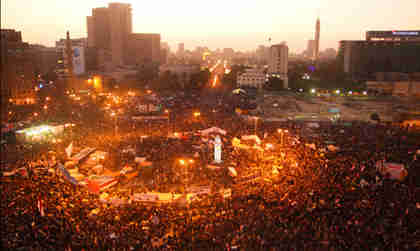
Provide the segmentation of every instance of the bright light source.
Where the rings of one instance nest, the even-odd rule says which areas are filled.
[[[336,94],[340,94],[340,90],[336,90],[335,92]]]
[[[180,158],[179,162],[181,165],[185,165],[185,160],[181,159]]]
[[[217,74],[214,78],[214,80],[212,84],[212,87],[215,87],[217,83],[217,78],[218,80]]]
[[[367,91],[363,91],[363,95],[367,95]]]
[[[277,131],[278,133],[282,133],[284,131],[282,129],[278,129]]]
[[[194,112],[193,115],[195,117],[197,117],[201,115],[201,113],[199,112]]]
[[[315,89],[311,89],[311,93],[316,93],[316,90]]]
[[[267,143],[265,149],[266,147],[266,151],[267,150],[274,148],[273,144],[269,143]]]
[[[348,94],[351,95],[354,93],[351,91],[349,91]]]

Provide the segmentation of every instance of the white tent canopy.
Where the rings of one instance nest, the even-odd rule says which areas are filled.
[[[227,132],[224,130],[220,128],[216,127],[212,127],[204,130],[199,131],[201,132],[201,135],[207,135],[211,133],[222,134],[222,135],[226,135]]]

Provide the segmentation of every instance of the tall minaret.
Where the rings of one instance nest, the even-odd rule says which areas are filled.
[[[68,82],[68,87],[73,87],[73,51],[71,43],[69,31],[67,31],[66,38],[66,47],[65,51],[67,60],[66,65],[66,66],[68,73],[68,78],[69,84]]]
[[[316,23],[316,27],[315,40],[315,53],[314,58],[316,62],[318,60],[319,52],[320,36],[320,20],[318,16]]]

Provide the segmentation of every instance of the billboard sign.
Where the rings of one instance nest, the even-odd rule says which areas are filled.
[[[80,75],[85,73],[85,52],[84,47],[78,46],[74,46],[72,47],[73,51],[73,65],[74,69],[73,70],[75,75]]]

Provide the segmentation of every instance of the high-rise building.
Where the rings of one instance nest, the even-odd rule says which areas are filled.
[[[280,44],[272,45],[270,49],[270,57],[269,61],[268,74],[272,76],[272,77],[276,77],[282,79],[284,84],[283,86],[284,88],[288,88],[288,76],[287,78],[288,70],[288,50],[289,52],[288,46],[284,43]]]
[[[344,72],[349,74],[354,79],[363,79],[370,78],[374,72],[400,72],[407,73],[420,72],[420,61],[417,59],[420,54],[420,31],[367,31],[366,40],[340,41],[338,56],[339,61],[342,65]]]
[[[35,94],[34,89],[36,81],[36,77],[34,65],[34,58],[32,53],[30,53],[30,48],[28,43],[23,42],[21,32],[9,29],[1,29],[0,32],[1,37],[0,42],[0,49],[1,65],[0,69],[1,85],[1,97],[2,103],[9,100],[13,103],[18,104],[31,104],[35,102]]]
[[[116,3],[110,3],[108,8],[109,10],[110,31],[111,37],[110,41],[111,43],[111,52],[112,62],[114,66],[120,66],[124,65],[124,50],[129,45],[127,44],[129,37],[132,32],[132,10],[130,4]]]
[[[315,39],[315,46],[314,59],[315,61],[318,60],[319,55],[320,41],[320,19],[318,18],[316,22],[316,26]]]
[[[161,60],[160,39],[161,39],[160,34],[133,33],[129,35],[128,42],[128,47],[126,56],[126,60],[127,64],[132,65],[140,65],[147,62],[151,62],[159,64]]]
[[[307,48],[306,51],[305,56],[313,60],[315,59],[315,49],[316,45],[315,44],[315,40],[308,40]]]
[[[94,47],[96,50],[98,60],[98,68],[114,68],[125,64],[124,60],[125,52],[130,34],[132,33],[132,21],[131,6],[130,4],[116,3],[110,3],[108,7],[94,8],[92,11],[92,16],[87,16],[88,46],[90,47]]]

